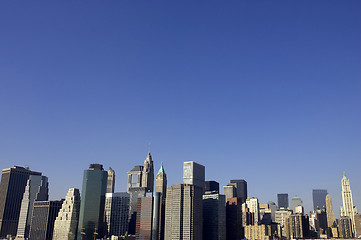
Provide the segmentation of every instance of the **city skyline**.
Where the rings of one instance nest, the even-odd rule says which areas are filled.
[[[0,168],[5,169],[15,165],[26,166],[48,177],[50,200],[65,198],[69,188],[82,188],[83,169],[96,162],[116,170],[115,192],[126,191],[127,173],[136,165],[143,165],[149,143],[154,162],[154,169],[158,170],[162,161],[167,175],[168,186],[182,183],[182,162],[194,161],[206,167],[206,179],[219,182],[221,191],[233,178],[247,180],[248,197],[258,197],[260,203],[277,202],[277,193],[288,193],[289,201],[296,195],[302,199],[306,213],[312,209],[312,189],[326,189],[332,198],[333,208],[337,217],[342,204],[340,180],[344,171],[350,180],[354,204],[360,207],[361,199],[359,170],[361,166],[361,110],[359,104],[361,100],[361,24],[360,19],[361,1],[315,1],[232,1],[223,4],[216,1],[140,2],[112,0],[102,3],[95,1],[77,2],[66,0],[59,2],[40,1],[34,2],[0,1],[0,53]]]

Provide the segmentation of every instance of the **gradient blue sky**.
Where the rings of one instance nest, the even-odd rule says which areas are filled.
[[[0,168],[6,168],[15,165],[27,165],[49,177],[51,199],[64,197],[69,187],[81,188],[83,171],[90,163],[101,162],[107,170],[110,165],[116,172],[116,190],[125,191],[127,173],[134,165],[142,164],[147,154],[149,141],[157,172],[162,160],[168,176],[169,184],[181,183],[182,179],[182,162],[192,159],[206,166],[206,179],[219,181],[223,187],[230,179],[242,178],[248,180],[249,196],[258,196],[261,202],[276,201],[276,193],[287,192],[292,197],[297,194],[304,200],[307,212],[312,208],[312,188],[327,188],[332,197],[337,215],[341,201],[341,179],[344,170],[350,179],[355,203],[361,209],[361,107],[361,1],[173,1],[145,1],[123,0],[91,1],[12,1],[0,1]]]

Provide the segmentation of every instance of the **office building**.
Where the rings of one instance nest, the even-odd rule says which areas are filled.
[[[144,187],[146,188],[147,192],[153,192],[154,186],[154,170],[152,158],[152,157],[149,151],[148,154],[144,162],[144,166],[142,172],[142,187]]]
[[[202,198],[204,187],[200,187],[199,185],[203,186],[201,183],[197,185],[183,184],[179,184],[173,185],[167,189],[166,207],[165,226],[165,240],[179,239],[186,240],[198,240],[203,239],[202,235],[203,225],[203,213]],[[191,176],[187,174],[186,176]]]
[[[259,215],[259,203],[257,198],[247,198],[246,201],[246,207],[250,210],[248,211],[254,214],[254,224],[258,224],[260,222]]]
[[[282,194],[277,194],[278,202],[278,208],[282,209],[281,208],[287,209],[289,207],[289,203],[288,194],[286,193],[280,193]]]
[[[155,219],[153,219],[154,226],[152,239],[156,239],[163,240],[164,238],[165,216],[165,205],[167,186],[167,177],[162,163],[161,162],[161,166],[156,177],[155,192],[156,192],[154,196],[155,197],[154,204],[154,218],[156,218],[155,214],[158,214],[158,220],[159,218],[158,226],[156,226]],[[155,232],[155,228],[158,228],[157,232]],[[159,199],[159,205],[158,203],[157,196]],[[157,233],[158,237],[156,238],[155,236]],[[158,205],[158,209],[157,211],[157,207]]]
[[[62,206],[63,200],[58,201],[35,201],[34,206],[29,236],[29,240],[52,240],[53,238],[54,223],[59,211]]]
[[[190,162],[184,162],[183,169],[183,184],[189,184],[201,187],[201,188],[205,189],[205,168],[204,166],[193,161],[188,161]]]
[[[313,189],[312,193],[313,199],[313,203],[314,211],[318,210],[316,209],[321,209],[326,208],[326,198],[327,194],[328,194],[326,189]]]
[[[128,222],[128,233],[132,235],[135,235],[136,231],[137,213],[137,205],[138,199],[139,197],[143,197],[146,195],[147,191],[147,189],[143,187],[134,187],[136,188],[131,188],[127,191],[130,195],[129,213]]]
[[[293,212],[296,212],[297,209],[296,208],[300,206],[303,207],[303,202],[301,198],[297,196],[296,196],[292,198],[291,201],[291,210],[293,210]]]
[[[213,193],[219,193],[219,183],[215,181],[205,181],[205,192],[208,193],[206,192]]]
[[[290,214],[292,215],[288,216],[285,222],[287,235],[285,236],[289,239],[293,239],[308,238],[309,236],[309,221],[308,217],[301,214]]]
[[[283,209],[276,210],[275,215],[275,223],[279,224],[281,228],[282,234],[282,236],[286,236],[287,234],[286,223],[286,219],[292,214],[292,210],[290,210],[282,208]]]
[[[143,166],[135,166],[132,170],[128,172],[128,178],[127,191],[129,194],[129,189],[132,188],[138,188],[142,187],[142,182]]]
[[[161,166],[156,176],[155,191],[161,193],[162,197],[164,198],[166,197],[167,183],[167,177],[163,166],[163,162],[162,161]]]
[[[203,195],[203,238],[209,240],[226,240],[226,209],[225,205],[226,203],[225,196],[217,193],[215,194],[207,194]]]
[[[244,235],[243,231],[242,220],[242,200],[243,199],[234,197],[235,198],[228,198],[226,204],[226,239],[229,240],[236,240],[243,239],[243,235]]]
[[[225,195],[226,199],[233,198],[237,197],[236,196],[236,188],[232,185],[226,185],[228,186],[224,186],[223,189],[223,194]]]
[[[231,179],[230,184],[235,184],[236,191],[236,195],[235,197],[241,198],[243,203],[244,202],[245,202],[247,198],[247,182],[243,179],[235,179],[237,180],[232,180]]]
[[[353,202],[352,193],[350,187],[349,179],[346,178],[346,175],[345,172],[341,181],[342,185],[342,196],[343,206],[341,207],[341,211],[340,213],[341,217],[349,217],[351,221],[351,224],[352,234],[354,234],[356,233],[356,229],[354,215],[357,214],[357,209],[354,207]]]
[[[153,198],[152,193],[147,193],[145,197],[139,197],[137,203],[137,208],[136,229],[136,239],[139,240],[151,240],[152,238],[152,230],[153,208]]]
[[[331,196],[328,193],[326,196],[326,208],[327,220],[327,224],[329,228],[332,228],[337,226],[336,219],[333,209]]]
[[[348,216],[341,216],[341,218],[339,220],[338,230],[339,234],[339,238],[353,238],[354,236],[352,228],[352,222],[350,217]]]
[[[114,193],[115,185],[115,171],[110,167],[108,171],[107,186],[107,193]]]
[[[105,220],[107,231],[107,237],[125,235],[128,229],[128,220],[129,210],[130,194],[121,192],[116,193],[106,193],[105,208]]]
[[[80,194],[79,189],[75,188],[71,188],[68,192],[55,220],[54,227],[53,236],[52,240],[74,240],[76,239],[80,207]]]
[[[22,200],[20,213],[19,218],[19,222],[17,230],[17,234],[16,238],[17,240],[28,239],[31,221],[33,211],[34,201],[48,201],[48,178],[44,176],[36,175],[30,175],[26,185]]]
[[[84,171],[81,199],[80,211],[79,216],[78,235],[78,239],[88,240],[103,237],[104,228],[104,218],[105,196],[107,188],[107,171],[104,171],[102,164],[90,164],[90,168]]]
[[[16,236],[22,200],[25,190],[26,185],[30,175],[41,175],[41,173],[31,171],[27,168],[16,166],[13,167],[4,169],[3,168],[2,173],[0,187],[0,238],[4,238],[8,235],[12,236]]]
[[[267,225],[263,224],[259,225],[258,224],[254,225],[251,225],[245,226],[244,233],[245,231],[245,239],[250,240],[267,240],[276,239],[273,237],[278,237],[279,235],[278,229],[279,231],[279,229],[277,224],[271,224]]]

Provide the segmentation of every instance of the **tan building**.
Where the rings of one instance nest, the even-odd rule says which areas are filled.
[[[341,208],[341,217],[349,217],[351,221],[351,225],[352,233],[355,234],[356,232],[356,228],[354,215],[357,214],[357,209],[354,207],[353,202],[352,193],[350,187],[349,179],[347,179],[345,174],[345,172],[341,181],[342,185],[342,195],[343,205]]]
[[[165,234],[164,239],[167,240],[199,240],[203,239],[202,233],[203,227],[203,213],[202,196],[204,188],[198,186],[187,184],[175,184],[167,189],[166,207],[165,222]]]
[[[151,240],[152,238],[152,228],[153,206],[153,196],[147,196],[143,197],[139,197],[138,199],[137,208],[136,229],[136,239],[143,240]]]
[[[142,187],[146,188],[148,191],[153,192],[154,188],[154,171],[152,157],[149,151],[148,154],[145,161],[144,160],[144,165],[142,173]]]
[[[75,188],[71,188],[68,192],[66,197],[62,204],[62,206],[54,223],[53,240],[71,240],[76,239],[78,221],[79,217],[80,203],[80,194],[79,190]]]
[[[286,237],[289,239],[309,238],[309,221],[308,217],[301,214],[292,214],[286,218],[285,224],[286,232]]]
[[[330,195],[328,193],[326,196],[326,208],[327,220],[327,224],[329,228],[332,228],[336,226],[337,225],[335,216],[332,205],[332,200]]]
[[[111,168],[110,167],[108,171],[107,188],[107,193],[114,193],[115,183],[115,171]]]
[[[254,225],[249,225],[244,227],[245,237],[248,240],[268,240],[273,239],[273,236],[279,236],[279,227],[277,224],[267,225],[260,225],[256,224]]]

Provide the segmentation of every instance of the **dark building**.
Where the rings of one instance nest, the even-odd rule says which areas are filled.
[[[313,198],[313,202],[314,210],[315,212],[317,209],[321,209],[326,208],[326,202],[327,190],[323,189],[313,189],[312,194]]]
[[[242,202],[246,202],[247,196],[247,182],[245,180],[241,179],[239,180],[231,180],[230,183],[233,184],[237,184],[235,185],[236,191],[236,197],[241,198],[242,200]]]
[[[287,209],[289,206],[288,194],[287,193],[283,193],[281,194],[277,194],[278,202],[278,206],[279,208],[283,208]]]
[[[0,238],[4,238],[8,235],[15,236],[17,232],[18,223],[22,200],[26,185],[30,175],[41,175],[41,173],[37,172],[30,171],[29,169],[17,166],[13,166],[15,167],[4,169],[2,170],[2,174],[0,186]]]
[[[212,240],[226,240],[226,217],[225,196],[217,193],[213,194],[207,194],[203,195],[203,239]]]
[[[54,223],[59,211],[62,206],[63,200],[58,201],[35,201],[34,206],[33,213],[30,230],[29,240],[51,240],[53,235]]]
[[[101,238],[104,233],[104,218],[105,196],[107,188],[107,180],[108,176],[107,171],[103,171],[103,166],[100,164],[90,164],[89,170],[84,170],[80,210],[79,216],[78,235],[78,239],[89,240],[96,238]]]
[[[130,195],[129,215],[128,233],[132,235],[135,235],[136,231],[137,213],[137,206],[138,198],[140,197],[144,197],[146,194],[147,189],[144,187],[133,187],[135,188],[130,188],[129,187],[128,192]]]
[[[206,181],[205,184],[205,192],[215,192],[219,193],[219,183],[215,181]]]
[[[243,239],[244,234],[243,230],[242,221],[242,202],[241,198],[229,198],[227,199],[226,208],[226,239],[229,240],[236,240]]]
[[[139,240],[151,240],[152,238],[152,229],[153,207],[153,197],[150,192],[147,196],[143,197],[139,197],[137,203],[137,208],[136,229],[136,239]]]
[[[342,216],[339,220],[338,230],[339,234],[338,238],[353,238],[354,236],[353,232],[352,231],[352,222],[350,217],[346,216]]]

